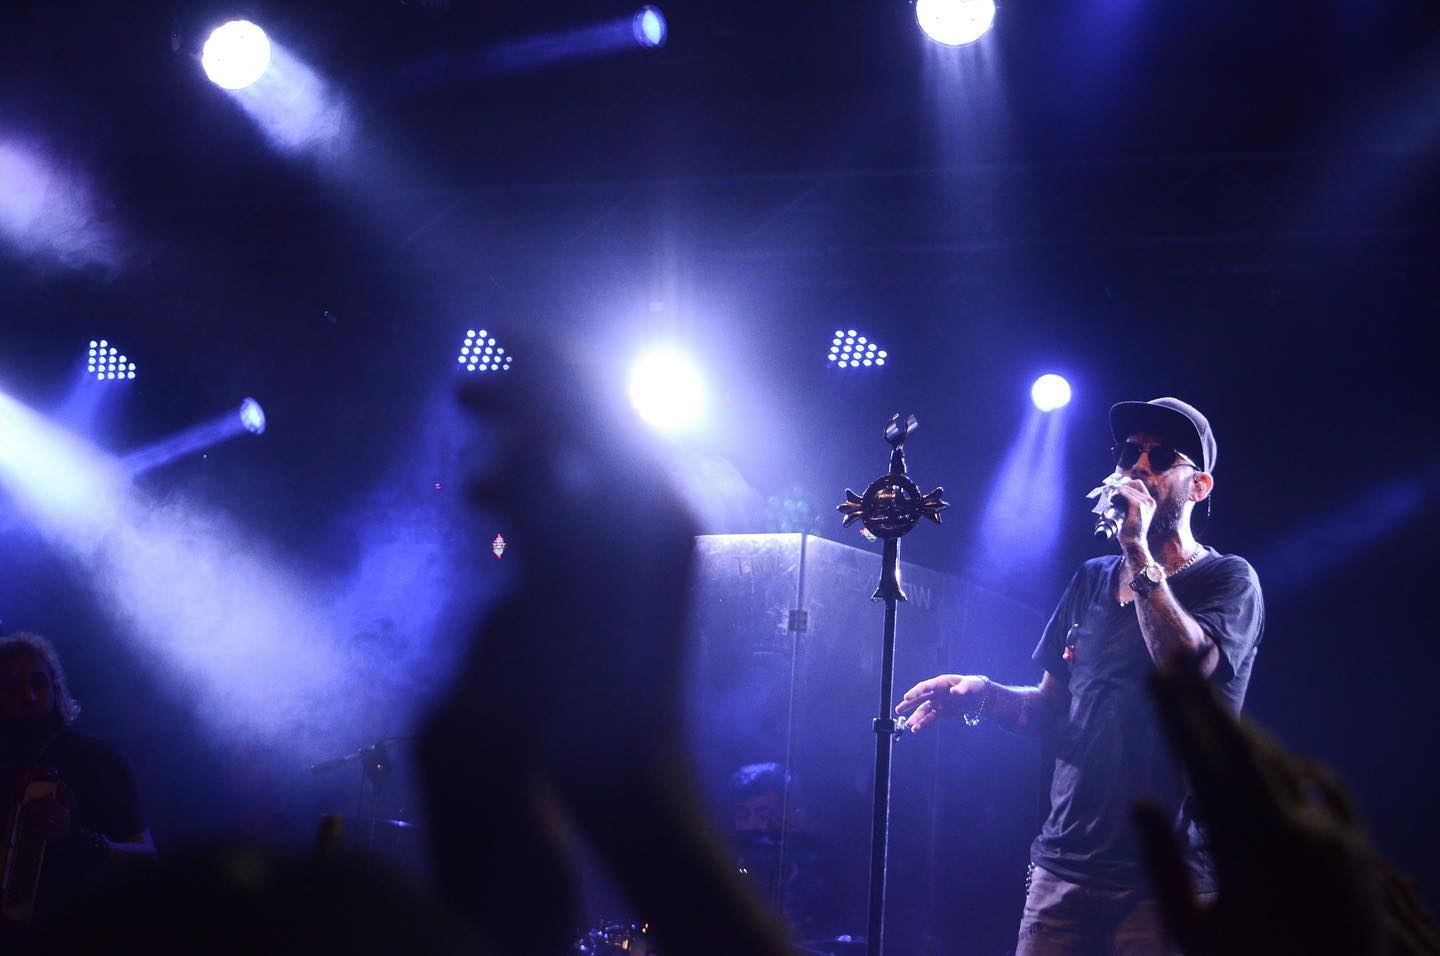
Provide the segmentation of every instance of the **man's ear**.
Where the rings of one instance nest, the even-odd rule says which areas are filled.
[[[1190,489],[1189,500],[1197,503],[1206,499],[1213,489],[1214,483],[1213,477],[1210,473],[1200,472],[1194,475]]]

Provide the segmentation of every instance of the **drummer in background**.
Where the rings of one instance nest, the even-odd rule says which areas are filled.
[[[19,827],[46,841],[46,852],[37,889],[37,915],[42,918],[60,908],[68,899],[99,884],[106,876],[154,859],[154,844],[140,812],[133,775],[127,761],[107,744],[71,729],[81,709],[70,695],[59,657],[51,642],[37,634],[17,633],[0,636],[0,823],[10,824],[19,780],[42,767],[59,773],[61,794],[27,802],[20,812]]]
[[[841,917],[826,912],[826,902],[834,893],[831,855],[816,834],[805,829],[799,782],[794,774],[780,763],[766,762],[743,765],[730,776],[729,787],[731,814],[730,840],[738,852],[740,871],[748,878],[758,895],[781,911],[796,938],[819,936],[830,932]]]
[[[732,829],[737,832],[763,832],[779,837],[784,826],[787,793],[794,789],[794,776],[779,763],[770,762],[744,765],[732,774],[729,785],[730,800],[733,812]]]

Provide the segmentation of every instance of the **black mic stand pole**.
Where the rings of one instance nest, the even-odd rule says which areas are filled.
[[[949,507],[942,499],[943,487],[922,495],[915,483],[907,477],[902,445],[919,424],[912,414],[902,426],[898,412],[886,425],[884,436],[892,447],[888,472],[870,484],[861,496],[846,488],[846,501],[836,508],[844,515],[844,527],[862,520],[867,530],[884,541],[881,577],[871,601],[885,601],[885,610],[878,717],[872,723],[876,737],[867,933],[867,956],[881,956],[883,950],[892,746],[895,739],[904,731],[892,712],[897,611],[898,602],[906,600],[899,574],[899,539],[913,528],[922,516],[941,523],[940,512]]]

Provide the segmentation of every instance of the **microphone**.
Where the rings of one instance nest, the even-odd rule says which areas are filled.
[[[366,760],[370,766],[366,773],[373,771],[387,775],[390,770],[386,744],[397,741],[407,741],[417,739],[415,735],[401,735],[382,738],[373,744],[362,747],[342,756],[312,764],[309,769],[314,775],[322,775],[333,771],[358,760]]]
[[[1098,539],[1111,540],[1118,534],[1128,510],[1128,501],[1123,497],[1116,497],[1115,493],[1121,485],[1125,484],[1129,479],[1118,472],[1107,477],[1100,486],[1093,489],[1087,494],[1087,498],[1098,499],[1092,510],[1093,514],[1097,515],[1093,531],[1094,536]]]
[[[1118,533],[1128,512],[1128,500],[1122,497],[1117,498],[1112,495],[1104,508],[1100,513],[1095,523],[1093,534],[1097,539],[1112,540]]]

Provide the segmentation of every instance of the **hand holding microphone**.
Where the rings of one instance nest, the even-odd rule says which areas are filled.
[[[1095,537],[1108,540],[1119,537],[1122,547],[1127,550],[1136,546],[1143,547],[1157,505],[1144,481],[1137,478],[1128,477],[1118,472],[1106,478],[1100,486],[1090,492],[1088,497],[1099,498],[1092,512],[1097,515],[1094,531]]]
[[[1093,531],[1094,537],[1105,540],[1111,540],[1119,533],[1128,510],[1128,501],[1124,496],[1115,494],[1128,479],[1118,472],[1106,478],[1101,485],[1088,493],[1087,498],[1099,499],[1091,512],[1097,515]]]

